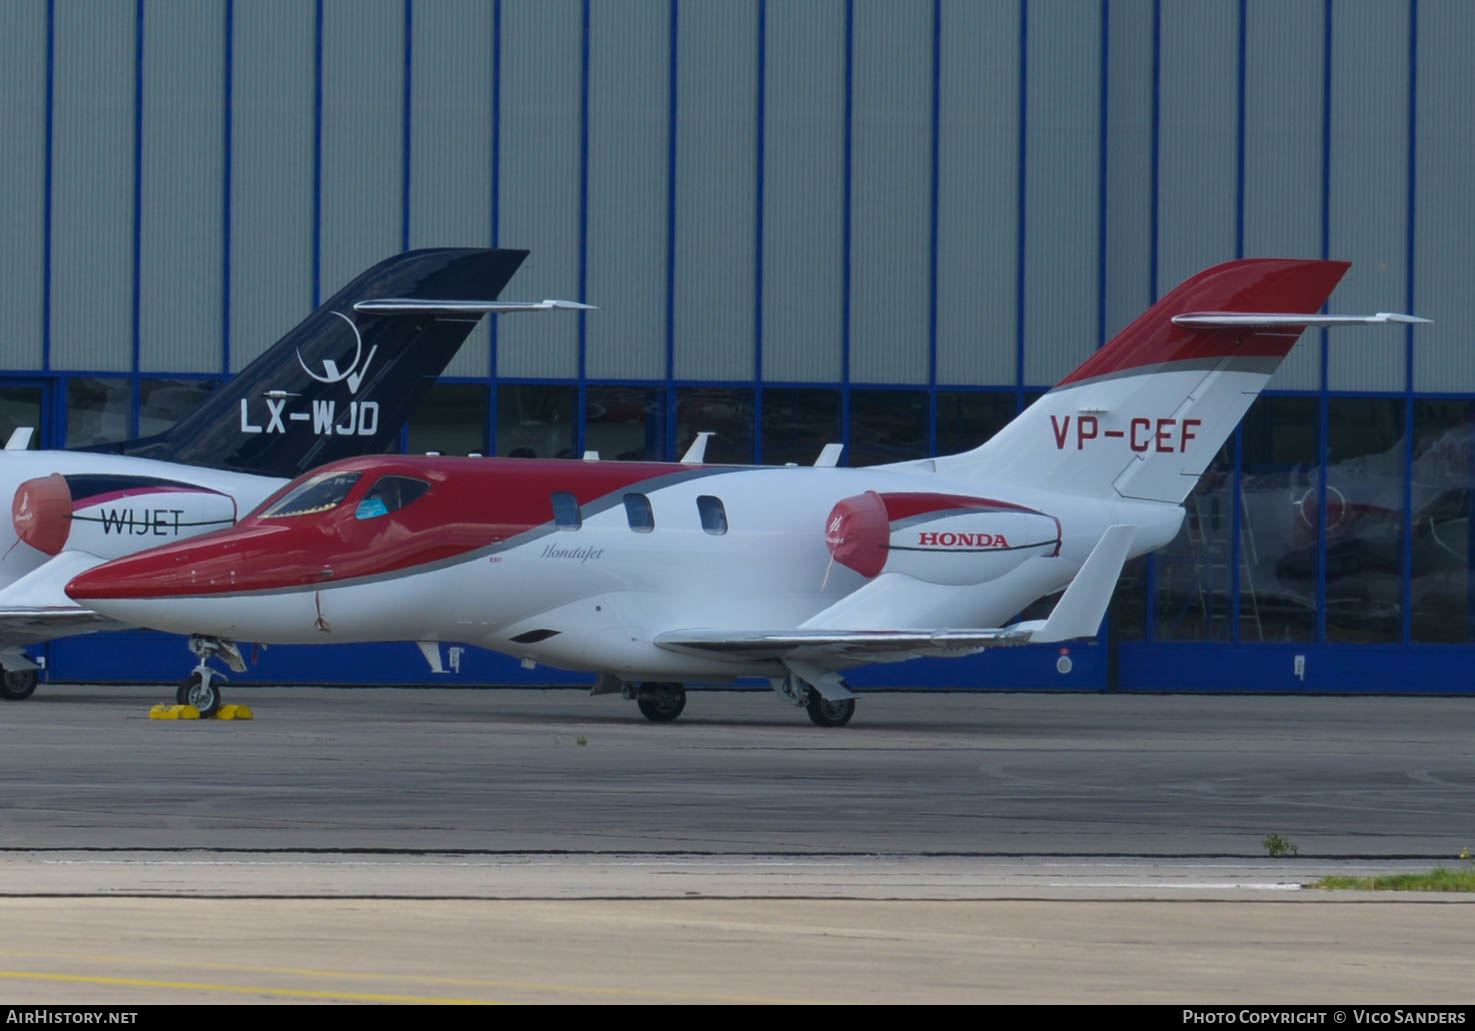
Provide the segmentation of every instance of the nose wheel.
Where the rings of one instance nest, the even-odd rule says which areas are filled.
[[[202,718],[210,718],[216,715],[221,705],[221,693],[215,682],[219,675],[207,667],[203,671],[197,670],[182,682],[176,692],[176,703],[182,705],[192,705],[198,710]]]
[[[219,656],[234,672],[245,672],[246,666],[239,648],[234,641],[192,635],[188,640],[188,649],[200,660],[195,668],[179,686],[175,696],[176,704],[194,706],[203,718],[215,717],[221,706],[221,693],[217,682],[228,678],[208,665],[208,659]]]

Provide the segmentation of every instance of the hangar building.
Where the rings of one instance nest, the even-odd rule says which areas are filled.
[[[1326,256],[1353,261],[1332,310],[1417,312],[1438,325],[1308,332],[1192,497],[1180,539],[1124,575],[1105,644],[888,668],[859,682],[1142,689],[1467,690],[1475,617],[1470,574],[1475,233],[1474,7],[1463,0],[147,0],[10,0],[0,35],[0,309],[0,427],[36,423],[43,446],[82,445],[163,428],[363,267],[407,247],[492,244],[532,249],[507,297],[587,299],[600,310],[572,318],[513,318],[477,331],[415,418],[403,446],[452,453],[677,457],[697,430],[716,431],[710,459],[808,463],[827,441],[843,441],[852,465],[959,451],[980,442],[1185,276],[1234,256]],[[188,663],[179,641],[144,635],[59,641],[48,654],[53,678],[174,679]],[[426,680],[414,647],[290,650],[262,665],[265,678]],[[562,680],[478,653],[464,657],[465,680]]]

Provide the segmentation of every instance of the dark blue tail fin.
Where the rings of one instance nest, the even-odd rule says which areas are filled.
[[[397,442],[400,429],[481,318],[480,313],[461,311],[369,313],[354,310],[357,302],[388,299],[494,301],[528,254],[524,249],[430,249],[397,254],[362,273],[167,432],[151,437],[88,449],[287,478],[339,458],[386,452]]]

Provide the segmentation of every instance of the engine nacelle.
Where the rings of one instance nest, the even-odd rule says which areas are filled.
[[[44,554],[55,555],[66,549],[84,551],[103,558],[118,558],[147,548],[235,525],[237,514],[236,501],[228,495],[187,483],[148,477],[101,475],[52,475],[22,482],[12,501],[12,520],[19,539]]]
[[[826,543],[835,561],[871,579],[883,572],[899,572],[926,582],[950,585],[980,584],[1003,575],[1033,556],[1058,554],[1061,534],[1059,520],[1042,512],[1005,502],[968,496],[922,493],[878,493],[871,491],[841,500],[832,509],[826,522]]]

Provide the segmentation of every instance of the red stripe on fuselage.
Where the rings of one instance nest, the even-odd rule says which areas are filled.
[[[1017,504],[984,498],[960,495],[933,493],[884,493],[879,495],[884,503],[889,521],[894,522],[920,515],[956,510],[993,510],[1035,513],[1035,510]]]
[[[1171,321],[1174,316],[1192,312],[1258,312],[1308,314],[1318,312],[1348,268],[1347,262],[1318,260],[1250,259],[1226,263],[1207,269],[1179,285],[1057,385],[1063,386],[1139,368],[1149,368],[1176,362],[1232,357],[1285,357],[1300,335],[1283,327],[1273,330],[1233,329],[1207,330],[1176,326]]]
[[[408,456],[350,459],[319,468],[276,494],[276,498],[306,479],[327,472],[358,472],[362,474],[343,502],[328,511],[280,518],[261,518],[268,502],[233,527],[109,562],[74,578],[66,589],[73,598],[155,598],[277,590],[329,584],[429,565],[497,544],[552,522],[552,492],[572,493],[581,507],[650,482],[699,475],[702,467],[677,464],[508,459],[468,459]],[[355,518],[356,506],[382,476],[407,476],[431,482],[431,490],[401,509],[369,520]]]

